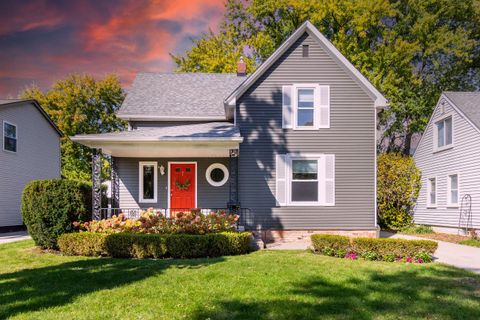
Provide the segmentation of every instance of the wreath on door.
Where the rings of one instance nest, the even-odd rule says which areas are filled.
[[[176,187],[180,190],[188,190],[188,188],[189,188],[191,184],[189,179],[187,178],[184,183],[180,183],[177,179],[175,182]]]

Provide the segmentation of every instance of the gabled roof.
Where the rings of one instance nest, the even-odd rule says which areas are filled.
[[[261,65],[257,69],[254,73],[249,76],[242,84],[225,99],[225,103],[228,105],[234,105],[237,99],[241,97],[248,89],[252,85],[292,46],[302,35],[306,32],[318,41],[326,51],[353,79],[357,81],[361,87],[365,90],[367,94],[373,98],[375,102],[375,107],[380,108],[384,107],[388,105],[387,99],[352,65],[320,31],[310,22],[306,21]]]
[[[45,118],[55,130],[59,135],[61,137],[63,137],[63,134],[50,117],[44,110],[36,100],[32,99],[0,99],[0,108],[4,106],[21,105],[19,104],[29,103],[33,104],[37,109]]]
[[[447,91],[442,94],[455,105],[479,130],[480,128],[480,92],[451,92]]]
[[[128,131],[115,132],[98,134],[92,134],[78,135],[71,137],[71,140],[84,143],[89,141],[116,142],[170,142],[193,141],[207,141],[211,142],[234,141],[240,142],[244,139],[240,135],[239,128],[228,122],[210,122],[205,123],[159,127],[154,127],[140,128]]]
[[[125,100],[117,114],[121,118],[127,120],[160,120],[164,121],[213,120],[225,120],[226,116],[223,101],[245,78],[234,74],[210,73],[139,73],[136,77],[131,88],[128,93]]]

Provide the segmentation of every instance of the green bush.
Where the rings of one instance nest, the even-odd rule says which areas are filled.
[[[34,180],[27,184],[22,193],[22,212],[23,220],[29,232],[36,244],[44,248],[57,248],[57,238],[61,235],[72,231],[74,221],[86,221],[91,219],[91,185],[83,182],[61,179],[51,179],[49,180]]]
[[[380,260],[392,262],[398,259],[411,258],[417,261],[420,259],[424,262],[430,262],[433,254],[437,248],[438,244],[434,241],[426,240],[415,240],[372,238],[350,238],[345,236],[316,234],[311,236],[312,244],[315,252],[331,256],[345,257],[346,253],[355,253],[367,260]]]
[[[150,234],[118,233],[114,234],[100,233],[81,232],[64,234],[58,238],[58,245],[62,253],[69,255],[98,256],[108,256],[122,258],[161,258],[165,257],[182,258],[189,258],[210,257],[228,255],[236,255],[248,253],[251,249],[250,244],[251,234],[247,232],[238,233],[230,232],[201,235],[173,234],[172,235]]]
[[[398,154],[383,154],[378,157],[377,166],[377,201],[379,222],[381,227],[387,229],[398,230],[410,224],[412,220],[412,211],[416,201],[421,185],[421,172],[415,165],[412,157]]]
[[[409,225],[400,229],[400,232],[407,234],[423,234],[434,233],[432,226],[420,225],[410,224],[412,225]]]

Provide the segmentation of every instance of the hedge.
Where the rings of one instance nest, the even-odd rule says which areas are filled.
[[[36,244],[44,248],[57,248],[57,238],[62,234],[73,231],[72,221],[86,221],[91,219],[91,185],[87,183],[77,181],[61,179],[51,179],[49,180],[35,180],[28,183],[24,189],[22,195],[22,216],[29,233],[32,237]]]
[[[429,262],[438,245],[435,241],[425,240],[410,240],[386,238],[350,238],[345,236],[316,234],[311,236],[312,244],[315,252],[331,256],[344,257],[348,254],[354,254],[369,260],[395,261],[401,259],[414,259],[420,262]]]
[[[68,233],[59,237],[58,244],[61,252],[67,255],[98,256],[109,256],[119,258],[163,258],[167,257],[180,258],[190,258],[209,257],[245,254],[251,251],[251,234],[247,232],[237,233],[233,232],[215,233],[203,235],[173,234],[169,235],[153,234],[119,233],[112,234],[100,233],[81,232],[77,233]]]

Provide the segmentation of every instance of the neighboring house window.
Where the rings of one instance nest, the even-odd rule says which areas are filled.
[[[458,206],[459,200],[459,192],[458,187],[459,183],[457,174],[450,174],[452,175],[448,175],[447,190],[447,198],[448,196],[447,202],[449,206]]]
[[[298,130],[316,130],[322,128],[330,128],[330,87],[316,84],[297,84],[282,86],[282,128]]]
[[[14,125],[8,122],[4,121],[3,124],[3,147],[4,151],[17,152],[17,129],[16,125]]]
[[[157,162],[139,162],[139,201],[146,203],[153,203],[157,202]]]
[[[437,201],[436,196],[436,178],[429,178],[427,188],[428,206],[432,207],[436,206]]]
[[[325,206],[334,205],[335,186],[334,179],[334,168],[335,164],[334,155],[309,155],[288,154],[284,155],[277,155],[276,166],[276,192],[277,204],[281,206]]]
[[[440,149],[447,148],[451,146],[453,142],[452,117],[450,116],[446,118],[439,121],[435,123],[436,133],[436,149]]]
[[[220,163],[214,163],[207,168],[206,173],[206,178],[210,185],[217,187],[223,186],[227,181],[229,177],[229,174],[228,170],[226,166]]]

